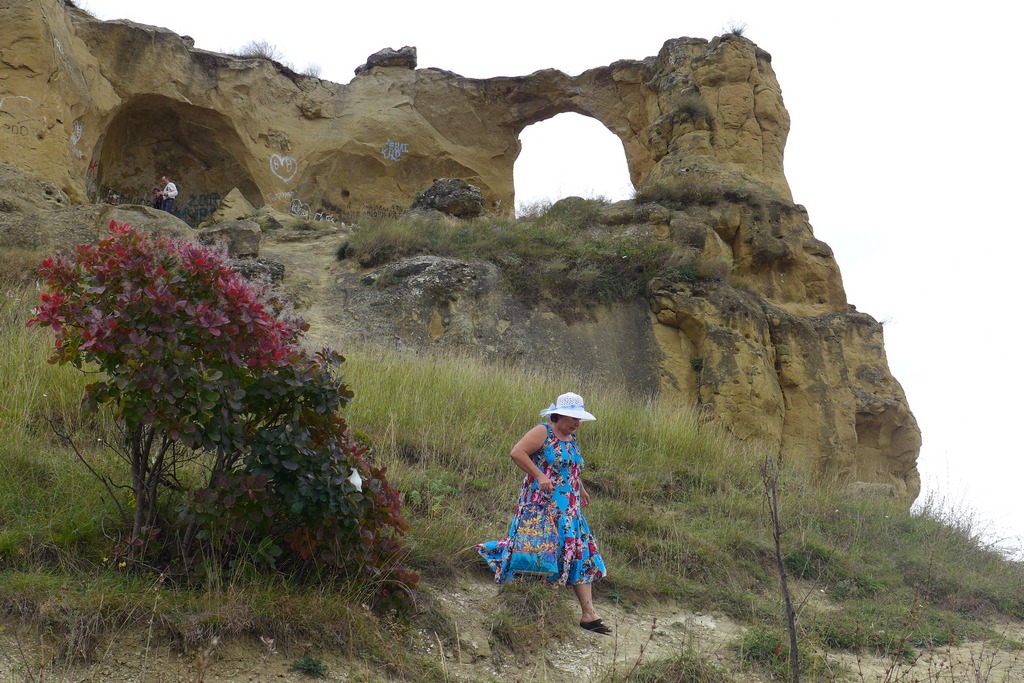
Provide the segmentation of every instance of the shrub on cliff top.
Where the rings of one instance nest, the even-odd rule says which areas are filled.
[[[239,57],[248,58],[255,58],[266,59],[272,61],[282,61],[283,55],[275,45],[266,40],[253,40],[240,47],[237,53]]]
[[[172,548],[179,548],[186,567],[200,557],[224,564],[242,553],[275,566],[290,548],[292,561],[316,559],[342,569],[362,567],[409,585],[417,578],[400,567],[396,538],[407,529],[399,508],[399,498],[382,471],[364,460],[365,449],[352,439],[338,411],[353,395],[332,369],[344,359],[329,350],[310,355],[299,344],[305,323],[284,318],[253,285],[233,272],[214,251],[194,244],[147,237],[128,225],[110,224],[111,235],[97,244],[78,246],[71,256],[45,260],[39,272],[49,288],[29,324],[51,327],[57,336],[51,361],[99,372],[96,380],[87,386],[84,401],[90,406],[113,405],[124,438],[114,447],[131,468],[128,482],[103,479],[114,500],[118,489],[130,490],[129,510],[121,510],[128,531],[118,551],[128,560],[166,561]],[[170,490],[191,490],[191,503],[173,524],[163,513]],[[189,471],[203,479],[191,486]]]

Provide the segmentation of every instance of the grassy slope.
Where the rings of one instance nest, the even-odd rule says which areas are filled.
[[[587,514],[613,575],[598,586],[598,600],[677,601],[690,609],[723,614],[752,627],[741,643],[743,656],[775,671],[785,670],[782,611],[757,448],[736,443],[679,409],[638,401],[613,388],[593,386],[578,378],[541,376],[525,368],[484,367],[466,358],[430,358],[351,348],[343,372],[357,396],[345,415],[403,493],[412,565],[423,575],[422,613],[415,622],[453,639],[454,626],[432,595],[462,577],[483,574],[472,544],[503,534],[521,476],[506,457],[511,444],[537,420],[537,411],[565,389],[582,392],[599,421],[584,426],[579,435],[587,462],[585,480],[595,499]],[[46,365],[50,334],[23,327],[37,292],[16,285],[0,306],[0,533],[0,610],[56,643],[63,657],[90,651],[108,632],[154,625],[188,649],[198,647],[214,635],[256,635],[309,640],[326,649],[352,652],[359,661],[398,680],[444,680],[444,671],[403,647],[412,630],[364,610],[365,586],[298,583],[242,567],[231,577],[211,579],[201,591],[174,590],[150,573],[121,566],[109,556],[119,528],[111,497],[50,429],[50,423],[69,433],[88,462],[101,472],[117,472],[118,464],[101,445],[111,430],[105,416],[82,415],[77,402],[87,378],[74,370]],[[812,670],[824,650],[866,651],[910,659],[922,648],[993,636],[985,621],[992,615],[1024,620],[1024,571],[981,544],[969,520],[932,506],[912,515],[899,502],[848,500],[841,492],[810,484],[799,469],[786,463],[782,479],[783,546],[787,568],[795,576],[814,582],[839,608],[801,613],[805,666]],[[535,628],[541,601],[531,587],[505,590],[491,627],[495,656],[528,656],[518,643]],[[636,680],[730,680],[728,674],[685,653],[674,660],[646,663]],[[564,639],[564,628],[551,623],[547,635]]]

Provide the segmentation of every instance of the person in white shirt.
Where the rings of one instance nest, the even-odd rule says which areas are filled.
[[[163,210],[173,214],[174,213],[175,197],[179,194],[176,185],[166,176],[162,176],[160,181],[165,184],[164,188],[160,193],[163,200],[160,208]]]

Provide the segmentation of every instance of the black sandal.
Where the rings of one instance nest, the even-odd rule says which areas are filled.
[[[601,619],[597,619],[589,622],[580,622],[580,627],[585,630],[604,635],[610,635],[612,632],[610,628],[603,623]]]

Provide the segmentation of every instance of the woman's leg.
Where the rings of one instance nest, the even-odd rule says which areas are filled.
[[[581,584],[574,584],[572,587],[579,602],[581,609],[581,622],[586,623],[596,620],[598,617],[593,605],[591,583],[583,583]]]

